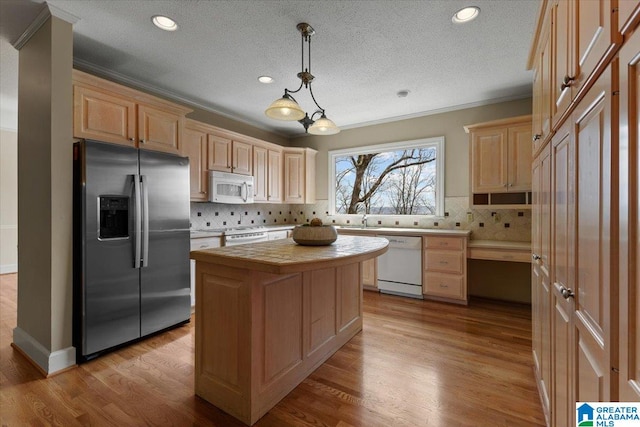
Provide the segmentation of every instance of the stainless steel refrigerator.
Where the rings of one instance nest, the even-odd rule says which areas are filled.
[[[74,332],[73,339],[78,362],[87,361],[107,350],[188,321],[190,317],[190,302],[189,223],[190,219],[189,164],[188,159],[174,155],[88,140],[74,144]]]

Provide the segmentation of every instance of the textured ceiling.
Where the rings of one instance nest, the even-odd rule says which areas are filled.
[[[531,96],[531,74],[525,67],[539,3],[534,0],[514,0],[378,1],[293,0],[257,1],[196,1],[131,0],[127,1],[49,0],[50,4],[79,18],[74,27],[74,56],[80,68],[115,72],[119,77],[143,83],[200,106],[284,135],[300,135],[302,128],[298,123],[273,121],[264,115],[264,109],[287,88],[294,89],[300,84],[295,74],[300,70],[300,36],[296,29],[297,22],[308,22],[317,30],[312,39],[312,71],[316,78],[313,84],[315,98],[339,127],[346,128],[426,114],[436,111],[500,100]],[[477,19],[465,25],[453,24],[451,18],[454,12],[470,3],[479,6],[482,12]],[[175,19],[181,28],[172,34],[155,28],[150,20],[154,14],[164,14]],[[296,98],[305,110],[312,112],[313,104],[307,91]],[[257,77],[265,74],[274,77],[276,82],[269,85],[259,84]],[[39,0],[1,0],[16,4],[38,6]],[[13,42],[19,34],[9,34],[6,25],[1,38]],[[410,90],[409,97],[400,98],[395,94],[400,90]]]

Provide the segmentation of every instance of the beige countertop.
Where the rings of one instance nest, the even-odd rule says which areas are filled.
[[[292,273],[322,268],[326,268],[353,263],[376,257],[386,252],[388,244],[386,239],[374,237],[356,236],[343,236],[338,236],[338,238],[333,244],[326,246],[304,246],[298,245],[290,239],[285,239],[251,244],[192,251],[189,256],[196,261],[247,269],[278,274]]]
[[[386,227],[377,227],[373,226],[365,228],[358,226],[336,226],[339,233],[347,232],[345,233],[370,234],[381,234],[385,235],[389,234],[406,235],[414,235],[419,236],[428,235],[469,237],[471,234],[471,230],[456,230],[438,229],[416,228]]]

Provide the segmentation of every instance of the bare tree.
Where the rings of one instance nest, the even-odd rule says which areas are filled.
[[[371,153],[347,157],[351,163],[350,171],[354,172],[354,181],[350,199],[346,211],[350,214],[354,214],[358,213],[358,204],[364,204],[367,213],[371,213],[371,202],[378,191],[381,190],[387,180],[388,175],[395,171],[429,163],[435,161],[436,158],[434,150],[426,149],[401,150],[379,174],[376,169],[382,162],[377,162],[381,153]]]
[[[425,164],[420,164],[398,170],[391,175],[389,188],[388,192],[391,205],[394,209],[396,214],[431,214],[435,213],[435,207],[426,196],[427,193],[433,191],[435,184],[435,174],[430,174],[425,177]]]

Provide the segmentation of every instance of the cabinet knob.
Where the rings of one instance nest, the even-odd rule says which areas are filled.
[[[533,141],[537,141],[540,140],[542,135],[540,134],[535,134],[533,137]]]
[[[134,142],[135,140],[135,138],[129,138],[127,139],[131,142]]]
[[[575,79],[575,77],[571,77],[567,75],[565,75],[561,86],[561,91],[571,86],[572,83]]]
[[[139,142],[140,143],[144,144],[145,142],[145,140],[144,139],[140,139]]]
[[[537,254],[533,253],[532,255],[532,259],[536,261],[541,259],[541,256]]]

